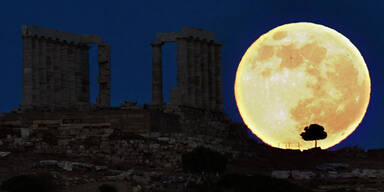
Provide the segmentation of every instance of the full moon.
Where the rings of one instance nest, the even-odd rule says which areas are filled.
[[[338,32],[322,25],[310,23],[292,23],[277,27],[264,34],[251,45],[243,56],[237,70],[234,88],[237,105],[242,118],[249,129],[265,143],[274,147],[305,150],[314,147],[314,141],[304,141],[300,135],[306,126],[317,124],[323,126],[328,137],[318,141],[318,146],[324,149],[331,147],[342,141],[354,131],[362,120],[369,104],[371,84],[368,70],[364,60],[357,48],[344,36]]]

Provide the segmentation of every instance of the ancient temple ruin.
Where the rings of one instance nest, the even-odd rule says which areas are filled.
[[[183,27],[181,32],[161,33],[156,33],[156,41],[151,43],[153,49],[152,54],[152,105],[163,105],[162,80],[162,60],[161,49],[163,44],[169,42],[176,42],[177,46],[177,87],[171,89],[169,105],[184,106],[203,109],[207,109],[213,111],[223,111],[222,87],[221,72],[221,43],[215,41],[215,33],[195,28]]]
[[[60,130],[66,130],[75,133],[90,129],[105,129],[109,132],[123,132],[136,135],[147,136],[157,132],[166,133],[183,133],[189,135],[222,135],[226,133],[229,119],[223,112],[221,69],[221,43],[215,41],[215,33],[208,31],[187,27],[182,28],[181,32],[167,33],[157,33],[155,41],[151,43],[153,49],[152,90],[152,102],[137,107],[137,101],[125,101],[119,106],[110,106],[110,59],[110,46],[104,42],[101,36],[93,34],[78,34],[35,26],[22,26],[23,48],[23,73],[22,100],[18,109],[8,113],[0,114],[0,129],[40,131],[47,130],[60,134]],[[162,81],[162,60],[161,56],[162,45],[168,42],[177,42],[177,87],[172,88],[170,100],[166,105],[163,100]],[[89,49],[92,44],[96,44],[98,48],[98,73],[99,93],[95,104],[90,103],[89,74]],[[66,139],[73,139],[74,135],[61,136]]]
[[[23,49],[23,74],[22,101],[20,105],[20,110],[28,110],[51,111],[70,108],[79,109],[88,108],[90,103],[89,78],[89,52],[90,44],[98,44],[98,61],[99,73],[98,77],[99,91],[96,104],[101,107],[108,107],[110,104],[110,46],[104,43],[101,36],[92,34],[78,34],[50,29],[37,26],[28,25],[22,27]]]

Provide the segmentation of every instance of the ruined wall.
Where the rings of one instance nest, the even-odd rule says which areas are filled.
[[[176,42],[177,46],[177,87],[170,89],[171,96],[168,105],[183,106],[222,112],[223,111],[222,90],[221,67],[221,43],[215,41],[215,34],[212,32],[194,28],[187,27],[183,27],[181,32],[161,33],[156,34],[156,41],[151,43],[153,50],[153,82],[152,86],[153,96],[152,95],[153,104],[159,105],[163,104],[162,91],[162,81],[161,70],[162,66],[161,59],[161,47],[164,43],[171,42]]]
[[[89,48],[88,44],[95,43],[100,45],[99,63],[100,67],[99,82],[100,89],[98,103],[102,106],[109,106],[110,102],[110,52],[109,45],[105,44],[100,36],[96,35],[84,35],[61,31],[35,26],[23,26],[22,30],[23,46],[23,78],[22,101],[19,108],[23,110],[52,111],[68,108],[74,108],[78,109],[89,108]]]

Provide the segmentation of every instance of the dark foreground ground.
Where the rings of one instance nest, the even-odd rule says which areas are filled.
[[[48,179],[57,191],[79,192],[86,191],[100,191],[99,187],[105,184],[112,185],[118,192],[133,191],[263,191],[308,191],[321,192],[362,191],[367,192],[384,191],[384,150],[373,150],[365,151],[355,147],[349,147],[336,151],[325,151],[315,150],[302,152],[298,151],[274,149],[261,144],[251,142],[246,144],[232,145],[230,150],[224,147],[219,151],[229,157],[225,172],[220,175],[211,175],[205,183],[199,174],[184,173],[180,160],[184,148],[173,152],[168,157],[156,156],[163,160],[155,159],[149,150],[146,158],[138,156],[134,150],[121,155],[137,157],[137,161],[120,159],[112,155],[108,159],[96,152],[94,156],[68,150],[64,153],[52,152],[37,152],[32,148],[23,148],[19,150],[4,147],[2,151],[10,151],[9,155],[3,152],[0,159],[0,180],[4,184],[12,177],[23,175],[37,175]],[[169,143],[165,137],[158,147],[159,153],[163,153],[162,149],[166,151],[171,151],[172,137],[168,137]],[[140,142],[143,138],[128,138],[128,143]],[[112,150],[105,154],[118,154],[121,152]],[[135,147],[140,148],[139,145],[130,145]],[[171,159],[175,161],[167,164]]]

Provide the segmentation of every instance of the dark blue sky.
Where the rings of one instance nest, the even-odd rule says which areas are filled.
[[[0,81],[1,92],[0,99],[0,111],[5,112],[17,107],[21,99],[22,59],[21,54],[22,48],[20,34],[21,25],[26,24],[38,25],[78,33],[94,33],[102,35],[107,43],[112,45],[112,105],[117,106],[125,100],[138,100],[140,104],[151,101],[151,48],[149,44],[155,37],[155,32],[178,32],[182,26],[188,26],[202,28],[216,32],[218,40],[224,43],[223,50],[223,85],[225,111],[234,121],[242,121],[237,109],[233,91],[233,87],[237,66],[247,48],[262,34],[273,28],[283,24],[302,21],[318,23],[332,28],[342,33],[352,41],[364,57],[371,75],[372,86],[371,99],[367,113],[362,123],[357,130],[337,147],[348,145],[358,145],[365,148],[379,148],[384,147],[384,130],[381,123],[384,114],[383,101],[384,90],[381,90],[381,84],[384,80],[384,69],[382,48],[384,44],[383,30],[384,26],[384,1],[353,1],[349,0],[329,1],[297,1],[293,0],[269,1],[259,1],[253,0],[245,1],[219,0],[169,1],[165,0],[143,1],[101,1],[91,0],[37,1],[4,1],[0,3],[0,16],[1,20],[0,39],[0,54],[1,58]],[[176,44],[166,44],[163,49],[164,65],[164,97],[169,100],[169,88],[176,86]],[[96,72],[95,47],[91,51],[91,95],[94,102],[96,93]]]

